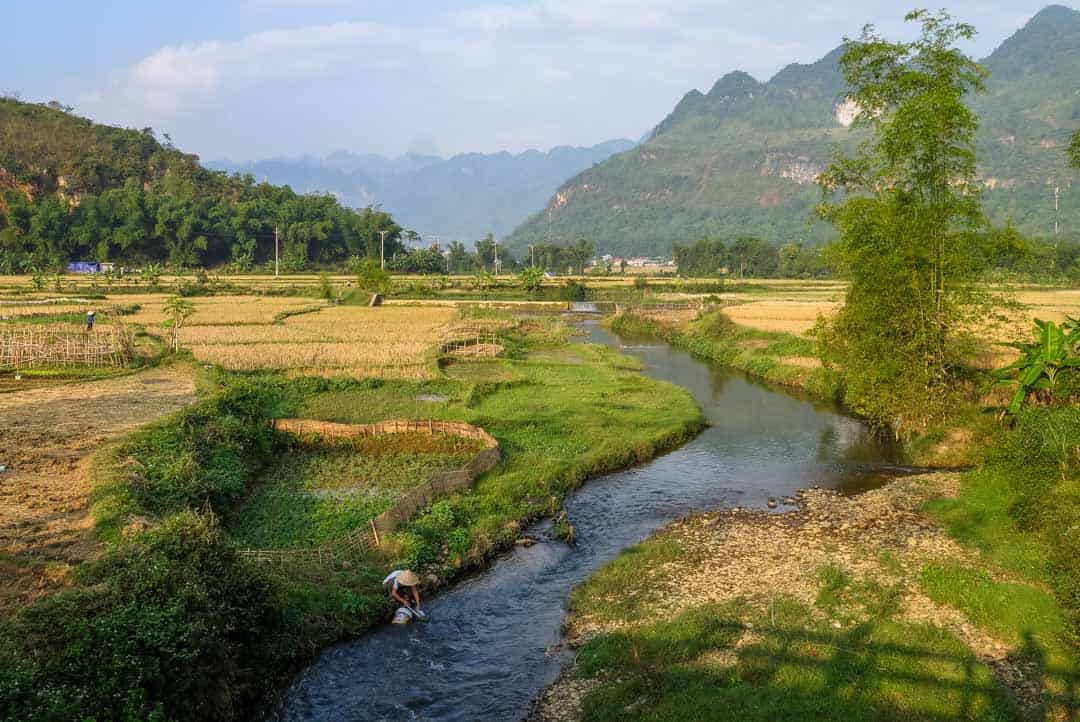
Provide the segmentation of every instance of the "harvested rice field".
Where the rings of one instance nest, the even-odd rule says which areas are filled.
[[[323,375],[350,375],[389,378],[427,378],[434,375],[434,365],[430,352],[444,335],[456,313],[450,308],[401,306],[376,308],[340,306],[289,317],[283,323],[244,327],[218,326],[194,326],[183,330],[184,343],[200,362],[219,365],[230,370],[280,369]]]

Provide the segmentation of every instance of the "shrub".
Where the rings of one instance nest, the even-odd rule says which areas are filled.
[[[115,452],[114,478],[105,480],[95,492],[95,511],[100,530],[107,536],[115,536],[116,528],[131,514],[162,516],[188,509],[199,509],[206,505],[221,513],[242,494],[248,481],[270,458],[275,448],[275,436],[268,422],[282,401],[283,393],[279,387],[238,380],[214,397],[200,402],[169,419],[134,435]]]
[[[228,720],[244,717],[267,691],[270,682],[262,672],[283,650],[289,635],[282,615],[274,607],[275,588],[266,576],[241,560],[225,541],[214,519],[186,511],[137,541],[105,555],[84,573],[85,584],[24,609],[0,635],[0,696],[11,719]]]

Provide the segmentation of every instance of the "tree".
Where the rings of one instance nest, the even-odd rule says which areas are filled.
[[[976,35],[972,26],[954,22],[947,13],[909,12],[905,20],[921,24],[921,36],[910,42],[889,42],[867,25],[859,41],[846,40],[840,65],[859,113],[855,123],[871,132],[853,157],[838,156],[818,179],[827,197],[819,212],[840,232],[834,254],[850,283],[844,308],[823,328],[821,345],[825,363],[842,371],[847,402],[859,412],[904,434],[946,412],[953,384],[950,375],[964,349],[962,329],[979,319],[985,299],[975,286],[982,257],[979,228],[985,226],[976,176],[975,136],[978,120],[965,102],[965,95],[982,90],[986,72],[954,45]]]
[[[520,282],[524,290],[531,294],[539,290],[542,286],[544,275],[543,271],[539,267],[531,266],[522,269],[520,273]]]
[[[174,353],[180,350],[180,330],[186,321],[195,311],[193,303],[179,296],[171,296],[166,302],[163,307],[164,312],[169,316],[164,323],[165,328],[171,330],[172,345]]]
[[[359,289],[370,293],[388,293],[392,285],[390,275],[383,270],[377,258],[366,257],[361,259],[357,267],[357,279]]]
[[[1068,151],[1068,155],[1070,163],[1077,171],[1080,171],[1080,131],[1077,131],[1073,136]]]

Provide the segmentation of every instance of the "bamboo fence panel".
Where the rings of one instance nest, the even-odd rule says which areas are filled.
[[[19,325],[0,328],[0,369],[17,371],[21,369],[40,367],[121,367],[128,364],[134,356],[134,336],[126,326],[118,324],[111,326],[99,327],[93,330],[75,330],[69,327],[62,328],[46,325]]]

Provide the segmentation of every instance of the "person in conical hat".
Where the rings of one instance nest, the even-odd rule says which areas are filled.
[[[409,569],[392,571],[383,581],[383,587],[387,590],[390,601],[419,611],[420,603],[420,597],[418,589],[420,580],[416,574]]]

